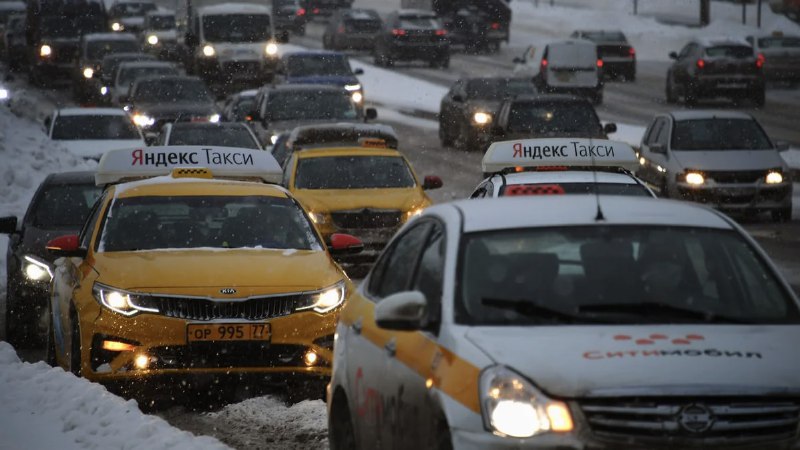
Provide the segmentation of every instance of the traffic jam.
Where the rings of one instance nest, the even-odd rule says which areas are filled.
[[[14,366],[48,368],[48,376],[99,387],[177,428],[221,440],[186,448],[467,449],[800,448],[800,252],[794,184],[800,169],[800,24],[792,2],[692,1],[691,21],[700,3],[700,27],[677,15],[686,9],[671,2],[494,0],[274,0],[267,2],[120,0],[0,0],[0,166],[0,244],[8,242],[0,349],[0,378]],[[153,439],[139,447],[108,440],[96,445],[73,435],[65,448],[177,448],[178,441]],[[38,448],[44,442],[0,424],[0,447]],[[246,406],[274,423],[215,418]],[[44,414],[31,399],[29,418]]]

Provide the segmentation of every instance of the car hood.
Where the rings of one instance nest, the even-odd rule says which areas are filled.
[[[359,80],[353,75],[316,75],[312,76],[305,76],[287,77],[286,83],[291,84],[319,84],[340,86],[358,84]]]
[[[333,189],[329,190],[305,189],[300,189],[293,191],[294,196],[309,210],[316,212],[324,212],[370,208],[378,209],[401,210],[405,211],[421,206],[426,202],[426,196],[417,187],[412,188],[374,189]]]
[[[675,158],[683,169],[727,171],[768,169],[784,167],[785,163],[778,152],[774,150],[752,150],[748,151],[732,150],[717,150],[713,151],[671,151]]]
[[[210,288],[239,288],[240,293],[247,295],[247,291],[255,287],[260,294],[313,290],[333,284],[343,278],[325,251],[316,251],[287,249],[206,249],[178,250],[165,250],[98,253],[94,256],[93,267],[98,273],[98,282],[118,288],[145,291],[156,290],[160,292],[188,295],[208,295]]]
[[[192,102],[176,102],[178,103],[144,104],[135,104],[134,111],[155,117],[177,115],[197,116],[214,114],[219,112],[214,104],[210,103]]]
[[[68,150],[72,154],[85,158],[98,160],[105,153],[111,150],[141,147],[146,145],[143,139],[126,140],[118,139],[116,140],[81,140],[55,141]]]
[[[800,394],[800,382],[797,377],[800,365],[795,346],[800,338],[800,326],[773,326],[699,325],[634,326],[477,327],[467,331],[467,338],[497,364],[508,366],[528,378],[549,395],[564,398],[599,397],[630,395],[742,395],[746,391],[755,394],[785,393],[789,391]]]
[[[177,40],[177,30],[173,29],[167,30],[143,30],[142,34],[145,38],[149,36],[154,35],[161,41],[172,41]]]

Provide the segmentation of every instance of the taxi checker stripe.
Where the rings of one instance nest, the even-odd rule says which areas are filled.
[[[421,332],[396,332],[380,329],[374,321],[374,304],[356,295],[351,299],[354,303],[343,309],[340,319],[344,325],[349,326],[358,318],[362,318],[362,336],[382,350],[393,336],[396,340],[396,352],[394,357],[426,380],[431,379],[434,387],[472,411],[480,414],[480,405],[478,387],[480,369],[434,341]]]

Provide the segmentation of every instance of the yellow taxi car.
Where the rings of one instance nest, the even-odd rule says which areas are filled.
[[[353,291],[352,284],[330,255],[336,251],[358,251],[361,242],[351,236],[334,235],[327,247],[299,203],[281,186],[252,181],[278,182],[282,173],[274,158],[264,151],[219,147],[172,146],[113,151],[103,155],[96,176],[97,185],[107,185],[79,235],[63,236],[48,242],[48,249],[60,257],[53,280],[48,351],[58,365],[86,378],[109,385],[135,388],[138,382],[163,376],[201,385],[220,375],[253,375],[257,378],[297,385],[311,396],[322,395],[331,371],[333,333],[340,308]]]
[[[407,159],[399,151],[381,146],[380,139],[362,141],[362,147],[320,148],[303,150],[293,153],[285,167],[284,184],[295,197],[305,206],[317,228],[326,240],[334,233],[347,233],[358,237],[364,243],[364,252],[354,255],[346,255],[337,259],[343,263],[355,264],[372,261],[398,229],[410,218],[419,214],[432,203],[424,191],[441,187],[443,181],[437,176],[426,176],[421,184]]]

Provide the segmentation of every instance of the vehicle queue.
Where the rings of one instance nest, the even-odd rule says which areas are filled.
[[[319,52],[296,56],[337,62],[330,72],[312,70],[314,77],[341,76],[323,84],[291,81],[290,56],[279,60],[273,43],[251,28],[257,45],[246,46],[254,63],[240,75],[261,81],[263,67],[280,67],[285,84],[234,95],[222,111],[204,83],[231,75],[226,69],[244,61],[222,60],[227,19],[206,19],[205,15],[230,13],[230,7],[198,11],[191,75],[143,72],[126,86],[118,81],[124,70],[148,67],[147,56],[120,63],[97,95],[110,98],[117,112],[84,109],[106,125],[107,135],[87,137],[74,125],[76,154],[100,159],[92,187],[85,173],[50,177],[40,192],[59,185],[49,204],[36,199],[19,227],[15,218],[0,219],[0,231],[13,235],[8,277],[14,277],[8,333],[20,345],[37,336],[43,338],[50,363],[129,394],[173,389],[182,381],[200,389],[221,378],[224,384],[274,382],[286,385],[291,399],[327,397],[332,448],[630,448],[680,446],[784,448],[798,445],[800,387],[791,376],[799,370],[791,345],[800,335],[799,300],[763,251],[734,221],[717,211],[685,202],[653,198],[658,195],[691,199],[720,207],[737,200],[785,221],[791,208],[791,178],[773,143],[751,116],[698,111],[655,118],[639,149],[606,138],[616,127],[601,124],[587,99],[549,92],[547,76],[523,88],[508,80],[497,83],[499,93],[459,112],[457,129],[439,131],[443,141],[486,151],[473,199],[434,206],[424,191],[443,186],[440,177],[418,177],[390,126],[370,123],[378,114],[363,105],[370,98],[351,73],[340,72],[342,55],[322,59]],[[437,49],[445,48],[434,17],[405,12],[392,16],[400,25],[424,19]],[[390,30],[375,58],[388,66],[403,55],[392,54],[399,33]],[[719,167],[719,161],[740,160],[716,151],[747,151],[759,167]],[[353,282],[344,270],[349,262],[370,269],[363,281]],[[81,112],[62,109],[53,114],[47,130],[55,136],[58,122]],[[469,81],[448,93],[452,104],[468,101]],[[227,145],[222,131],[237,129],[248,144]],[[81,140],[105,139],[102,154],[81,149]],[[56,208],[81,212],[82,222],[60,215],[39,219]],[[602,71],[596,72],[588,94],[599,103]],[[570,45],[559,45],[567,57],[546,56],[554,64],[570,60]],[[139,141],[134,145],[107,142],[123,133]],[[226,117],[245,118],[246,128],[219,123]],[[725,142],[726,130],[736,128],[742,136]],[[55,228],[30,242],[37,228]],[[438,52],[430,65],[448,66]],[[131,130],[112,122],[126,116]],[[129,31],[137,22],[112,22]],[[528,95],[505,95],[503,91],[519,89]],[[30,298],[34,311],[20,305]],[[704,143],[711,128],[718,134]]]

